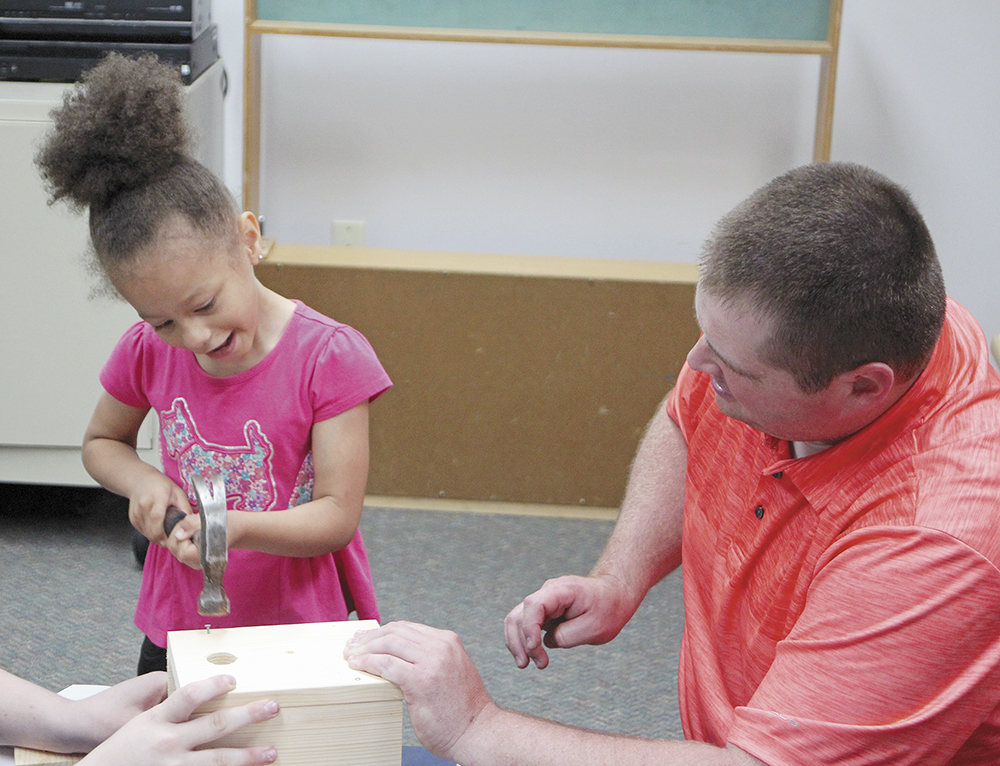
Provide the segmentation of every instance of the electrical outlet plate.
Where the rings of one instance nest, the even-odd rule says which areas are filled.
[[[365,244],[365,223],[361,221],[334,220],[332,224],[331,233],[331,244],[337,246],[352,246],[363,247]]]

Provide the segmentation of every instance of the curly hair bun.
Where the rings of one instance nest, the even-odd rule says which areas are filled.
[[[119,192],[142,186],[164,173],[190,153],[191,134],[184,114],[182,84],[178,71],[150,54],[131,59],[112,52],[99,64],[84,74],[79,83],[64,96],[63,104],[52,111],[54,126],[35,159],[53,202],[63,199],[78,207],[102,208]]]

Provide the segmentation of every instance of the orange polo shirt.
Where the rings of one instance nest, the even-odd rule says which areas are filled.
[[[687,737],[721,745],[730,741],[771,766],[905,764],[1000,764],[1000,378],[990,365],[982,330],[965,309],[950,299],[944,329],[927,369],[899,402],[879,419],[845,441],[807,458],[790,459],[789,446],[719,412],[707,375],[684,367],[666,406],[689,443],[683,549],[685,620],[679,678],[681,713]]]

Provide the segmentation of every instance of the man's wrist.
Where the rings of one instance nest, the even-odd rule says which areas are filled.
[[[480,710],[452,748],[451,758],[462,766],[490,766],[515,762],[511,757],[512,753],[507,752],[507,747],[512,739],[512,731],[520,715],[501,708],[490,699]]]

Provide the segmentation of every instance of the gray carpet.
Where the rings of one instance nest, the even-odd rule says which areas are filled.
[[[383,621],[407,619],[457,631],[482,675],[489,692],[504,706],[575,725],[641,736],[680,738],[675,669],[683,620],[679,572],[655,587],[623,633],[611,644],[556,652],[548,669],[517,670],[504,645],[502,625],[505,614],[546,579],[563,574],[585,574],[596,560],[611,529],[612,522],[521,516],[367,508],[361,525],[371,560]],[[112,683],[133,675],[142,637],[131,621],[141,575],[130,548],[130,528],[122,501],[100,490],[0,485],[0,667],[56,691],[72,683]],[[417,744],[406,721],[403,744]]]

